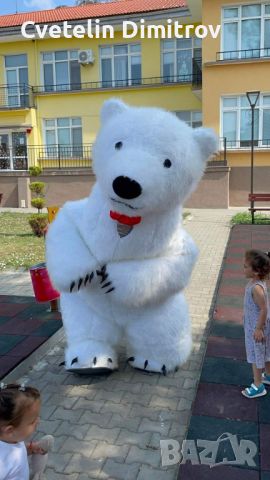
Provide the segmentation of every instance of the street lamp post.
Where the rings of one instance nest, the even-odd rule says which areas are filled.
[[[251,115],[252,113],[251,120],[251,166],[250,187],[250,193],[251,197],[250,204],[252,219],[252,224],[254,224],[254,212],[253,207],[254,209],[253,190],[253,179],[254,157],[254,128],[255,108],[260,95],[260,91],[252,91],[250,92],[246,92],[246,95],[248,99],[251,109]]]

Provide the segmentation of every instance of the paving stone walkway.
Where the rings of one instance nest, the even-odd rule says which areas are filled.
[[[42,391],[43,405],[38,435],[53,433],[56,441],[54,451],[50,456],[46,475],[48,480],[68,479],[75,480],[111,479],[118,480],[175,480],[178,475],[179,465],[174,465],[166,468],[161,466],[160,439],[175,439],[180,443],[185,438],[205,350],[216,287],[230,230],[229,221],[235,210],[192,210],[192,219],[186,222],[185,227],[195,240],[200,250],[200,257],[193,273],[191,282],[186,291],[193,325],[194,348],[190,360],[177,373],[166,376],[145,374],[134,370],[125,364],[125,354],[121,351],[120,370],[107,377],[80,377],[67,373],[57,365],[63,360],[64,340],[60,341],[51,349],[22,376],[11,375],[8,377],[20,381],[26,380]],[[0,276],[0,294],[28,295],[31,291],[28,275],[7,273]]]
[[[252,400],[244,398],[241,394],[241,390],[251,384],[253,380],[251,367],[246,361],[243,324],[242,326],[244,288],[247,281],[243,274],[243,263],[244,253],[247,249],[254,248],[269,252],[270,246],[270,225],[237,225],[232,229],[223,265],[221,280],[218,288],[212,324],[195,401],[193,407],[187,438],[196,442],[200,439],[206,441],[215,442],[220,438],[221,440],[216,451],[213,455],[214,463],[219,463],[219,467],[211,468],[207,465],[193,465],[189,462],[180,467],[179,479],[188,480],[253,480],[270,480],[270,387],[266,387],[268,391],[268,396]],[[233,445],[244,441],[252,442],[257,450],[257,454],[248,465],[245,461],[246,457],[236,447],[235,451]],[[233,464],[222,465],[224,459]]]

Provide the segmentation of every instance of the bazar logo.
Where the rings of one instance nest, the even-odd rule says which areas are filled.
[[[257,453],[257,447],[255,443],[249,440],[242,439],[238,442],[237,435],[233,435],[229,433],[223,433],[216,441],[204,440],[183,440],[181,451],[179,442],[173,439],[165,440],[160,440],[162,466],[166,466],[178,464],[185,464],[188,460],[193,465],[207,465],[211,467],[215,467],[221,465],[231,465],[257,467],[254,458]],[[231,459],[227,459],[228,455]]]

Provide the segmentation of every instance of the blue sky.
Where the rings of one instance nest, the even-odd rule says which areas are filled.
[[[0,0],[0,15],[11,14],[16,12],[16,3],[17,5],[18,12],[25,12],[30,11],[47,9],[54,8],[59,5],[74,6],[76,0],[16,0]]]

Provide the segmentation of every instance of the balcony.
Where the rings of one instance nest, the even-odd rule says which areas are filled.
[[[90,168],[92,160],[92,144],[72,145],[67,145],[56,144],[48,146],[43,145],[28,147],[28,158],[31,165],[37,164],[44,169],[61,169],[84,168]]]
[[[14,84],[10,85],[0,85],[0,110],[26,109],[30,108],[34,106],[33,97],[33,88],[26,84]]]
[[[226,139],[227,150],[250,150],[251,148],[251,141],[250,139],[244,140],[230,140]],[[270,139],[260,139],[262,140],[255,139],[254,142],[254,148],[257,149],[270,149]]]
[[[154,77],[108,81],[86,82],[78,84],[68,84],[54,85],[38,86],[34,87],[34,94],[40,94],[65,93],[69,92],[88,91],[110,89],[136,88],[141,87],[164,86],[179,84],[179,85],[186,84],[197,86],[201,85],[202,81],[202,73],[197,64],[194,73],[183,75],[172,75],[160,77]]]
[[[217,52],[216,56],[216,60],[219,61],[228,61],[258,59],[270,58],[270,48],[265,48],[261,49],[257,49],[237,50],[229,51]]]
[[[92,144],[74,145],[64,145],[57,144],[48,146],[44,145],[30,146],[18,146],[14,148],[8,148],[0,150],[0,170],[28,170],[30,166],[38,165],[45,169],[67,169],[90,168],[92,160]]]

